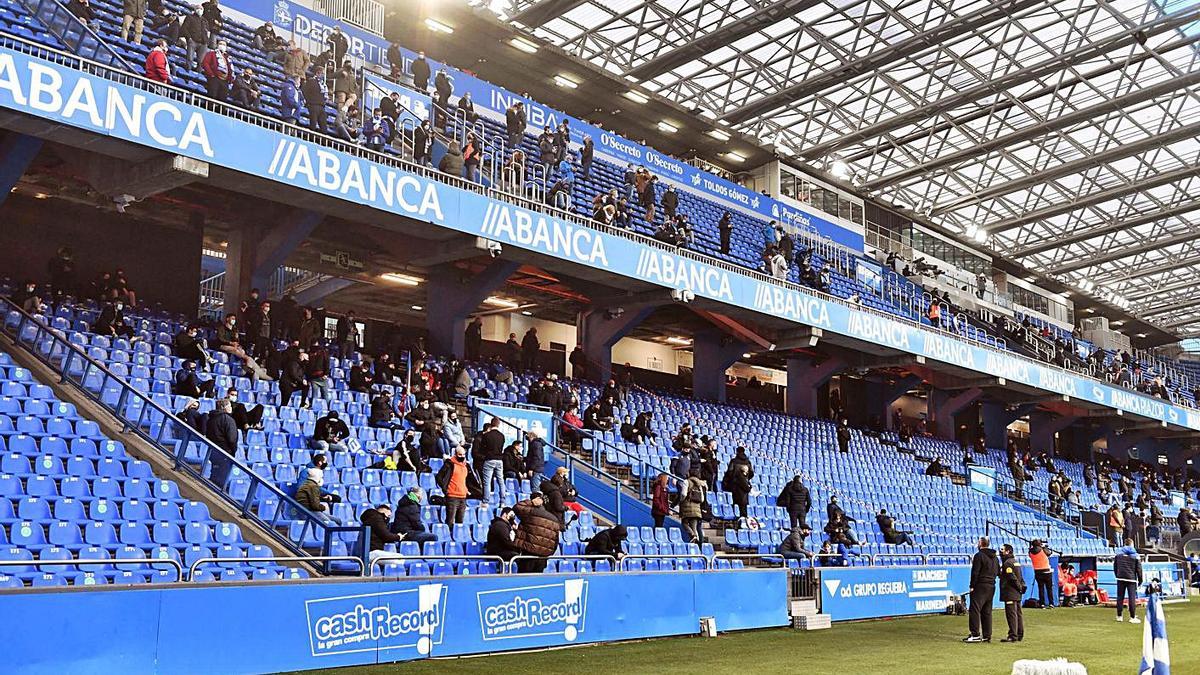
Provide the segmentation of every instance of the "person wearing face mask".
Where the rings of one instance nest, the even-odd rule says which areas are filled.
[[[456,448],[465,446],[465,434],[463,430],[456,411],[451,410],[446,423],[442,426],[440,448],[441,446],[443,457],[451,454]]]
[[[405,495],[401,497],[396,507],[390,529],[394,533],[403,535],[406,541],[414,541],[420,543],[437,541],[437,536],[428,531],[421,519],[421,504],[423,500],[423,490],[417,486],[411,486]]]
[[[35,313],[41,304],[36,284],[33,280],[28,280],[15,292],[10,296],[13,303],[19,306],[27,313]]]
[[[329,503],[330,497],[322,497],[321,488],[323,481],[323,469],[315,467],[306,469],[306,478],[297,488],[295,496],[297,502],[310,511],[320,519],[329,523],[340,525],[340,522],[329,513],[330,509]]]
[[[173,394],[195,398],[214,397],[216,383],[213,379],[201,380],[197,373],[197,364],[193,361],[189,360],[184,362],[181,369],[177,371],[174,377],[172,389]]]
[[[296,391],[302,395],[300,405],[305,408],[309,407],[308,396],[308,383],[305,371],[308,355],[304,350],[289,356],[283,366],[279,381],[280,393],[280,406],[286,406],[291,405],[291,401]]]
[[[346,442],[350,435],[349,429],[345,422],[339,418],[339,413],[335,410],[331,410],[324,416],[317,420],[313,436],[310,444],[312,448],[323,452],[332,451],[345,451],[349,449]]]
[[[252,429],[263,430],[262,420],[264,411],[263,405],[256,404],[249,407],[238,400],[239,396],[237,389],[231,388],[227,390],[227,398],[231,405],[231,413],[238,428],[243,432]]]
[[[466,512],[466,499],[482,494],[482,484],[467,459],[466,449],[460,446],[448,460],[446,460],[436,476],[436,481],[444,497],[445,505],[445,524],[450,525],[462,523]]]
[[[106,303],[95,323],[93,324],[92,329],[96,334],[112,337],[124,337],[132,341],[137,339],[132,328],[125,323],[123,311],[124,303],[120,301]]]
[[[237,328],[237,316],[233,313],[226,315],[225,320],[216,330],[215,339],[216,348],[241,360],[244,368],[252,380],[263,379],[268,380],[272,379],[254,359],[242,348]]]
[[[176,413],[176,417],[182,422],[197,432],[204,432],[207,415],[199,411],[199,402],[195,399],[188,399],[182,409]],[[184,438],[187,433],[181,432],[177,435]]]
[[[207,92],[210,97],[223,102],[228,98],[230,86],[233,76],[233,69],[228,54],[227,42],[223,41],[218,42],[216,50],[207,52],[201,62],[201,68],[207,79],[206,84]]]
[[[380,108],[375,108],[371,119],[364,125],[363,132],[364,143],[369,148],[376,151],[382,151],[388,139],[391,135],[391,127],[389,121],[383,117],[382,112]]]
[[[195,361],[197,366],[202,370],[209,370],[210,358],[206,350],[206,342],[199,334],[199,325],[192,323],[175,336],[173,343],[174,355],[183,359]]]

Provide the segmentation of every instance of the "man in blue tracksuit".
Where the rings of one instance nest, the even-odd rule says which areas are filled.
[[[1143,580],[1143,573],[1139,558],[1132,539],[1126,538],[1123,546],[1113,560],[1113,567],[1114,575],[1117,581],[1117,615],[1115,619],[1119,622],[1123,621],[1122,611],[1124,598],[1128,598],[1128,605],[1131,623],[1141,623],[1136,614],[1137,589]]]

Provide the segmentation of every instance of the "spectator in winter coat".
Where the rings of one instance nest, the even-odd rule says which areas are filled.
[[[371,402],[368,422],[371,426],[379,428],[400,428],[401,422],[397,416],[393,405],[391,391],[384,389]]]
[[[392,128],[390,123],[387,118],[383,117],[382,112],[380,108],[375,108],[372,117],[366,123],[363,128],[362,132],[364,143],[367,147],[378,152],[383,150],[392,134]]]
[[[896,545],[907,544],[911,546],[916,546],[911,536],[911,532],[897,529],[895,525],[895,519],[888,515],[885,508],[880,510],[876,517],[877,524],[884,538],[885,543]]]
[[[452,176],[459,177],[463,176],[464,166],[464,160],[461,148],[458,141],[451,140],[449,144],[446,152],[439,163],[438,169],[442,172]]]
[[[219,101],[225,101],[229,94],[230,84],[234,77],[234,70],[228,56],[228,49],[225,40],[217,43],[217,48],[206,53],[201,63],[201,69],[206,77],[206,85],[208,96]]]
[[[492,519],[488,532],[484,551],[486,555],[497,556],[506,562],[521,553],[516,547],[517,528],[515,527],[516,513],[512,508],[503,507],[498,514]]]
[[[109,337],[122,337],[135,340],[133,329],[124,320],[124,303],[118,301],[106,303],[92,326],[93,333]]]
[[[594,160],[594,142],[590,135],[585,135],[583,139],[583,144],[580,153],[581,177],[586,181],[590,180],[591,167]]]
[[[811,498],[810,491],[803,484],[800,476],[796,475],[792,480],[786,484],[776,500],[777,505],[785,508],[789,515],[791,530],[799,527],[808,528],[806,518],[811,506]]]
[[[678,206],[678,196],[673,185],[668,185],[661,199],[661,203],[667,220],[674,220]]]
[[[523,139],[527,124],[527,115],[522,101],[517,101],[506,109],[506,129],[508,146],[511,150],[519,147]]]
[[[232,93],[232,100],[242,107],[257,112],[261,94],[260,87],[252,70],[246,67],[241,75],[233,82]]]
[[[739,517],[748,518],[748,501],[752,488],[749,477],[749,466],[744,464],[736,465],[731,463],[722,481],[722,488],[732,493],[732,501],[737,508]]]
[[[349,49],[349,43],[347,37],[341,30],[340,26],[335,25],[326,40],[326,45],[332,52],[335,64],[342,62]]]
[[[210,413],[206,421],[205,436],[225,453],[210,452],[208,458],[211,468],[209,480],[223,490],[232,466],[231,458],[236,457],[239,442],[238,427],[231,413],[232,408],[231,403],[228,399],[221,399],[216,402],[215,410]]]
[[[350,107],[357,101],[358,93],[358,78],[351,61],[344,61],[341,66],[336,72],[334,78],[334,102],[338,121],[343,121]]]
[[[682,532],[685,543],[701,543],[701,530],[700,523],[703,515],[702,506],[707,499],[707,485],[700,479],[698,470],[692,470],[685,481],[680,487],[678,495],[678,507],[680,518],[682,522]]]
[[[194,361],[199,368],[207,371],[210,358],[205,349],[206,345],[203,339],[199,337],[199,327],[195,324],[189,324],[186,328],[176,335],[173,342],[173,351],[175,356],[187,360]]]
[[[434,79],[434,126],[439,129],[445,129],[449,118],[450,98],[453,92],[453,86],[444,68],[438,71]]]
[[[326,415],[317,420],[310,445],[314,450],[326,453],[330,451],[345,451],[349,449],[347,442],[350,436],[350,431],[344,420],[340,419],[338,411],[330,410]]]
[[[622,546],[627,536],[627,528],[623,525],[618,524],[613,527],[598,532],[588,541],[584,555],[611,556],[618,562],[626,555]]]
[[[524,460],[525,475],[523,477],[533,481],[537,480],[542,474],[545,468],[545,442],[536,431],[526,431],[525,435],[526,443],[526,452]]]
[[[747,475],[750,479],[754,478],[754,473],[753,466],[746,454],[746,447],[740,446],[735,449],[735,454],[729,463],[729,467],[733,468],[740,465],[746,466],[747,470]]]
[[[389,524],[392,514],[392,508],[386,504],[380,504],[374,508],[365,510],[360,517],[360,522],[369,528],[370,535],[369,558],[372,565],[378,560],[397,556],[386,551],[384,546],[389,543],[398,543],[404,539],[403,535],[392,533]]]
[[[540,341],[539,341],[536,327],[530,327],[524,335],[521,345],[522,365],[526,369],[531,371],[537,369],[538,356],[540,352]]]
[[[332,524],[340,524],[340,522],[329,514],[330,509],[329,502],[333,498],[322,495],[323,475],[323,469],[313,467],[306,469],[305,479],[298,486],[295,495],[297,502],[320,519]]]
[[[147,0],[123,0],[123,18],[120,35],[121,41],[128,41],[131,26],[133,30],[133,43],[140,45],[144,27],[144,21],[147,10]]]
[[[431,69],[422,50],[413,61],[411,65],[411,71],[413,78],[414,88],[421,92],[427,92],[429,80],[431,73]]]
[[[504,450],[503,461],[504,477],[520,481],[526,475],[525,458],[521,442],[515,441]]]
[[[473,126],[479,119],[479,115],[475,110],[470,92],[466,92],[457,103],[457,108],[463,115],[468,126]]]
[[[1137,589],[1143,581],[1143,572],[1138,555],[1131,538],[1126,538],[1123,546],[1113,560],[1113,572],[1117,582],[1117,621],[1123,621],[1123,606],[1127,598],[1131,623],[1141,623],[1136,615],[1137,595]]]
[[[320,133],[328,133],[328,117],[326,108],[327,98],[326,87],[324,79],[318,72],[309,72],[303,81],[302,89],[309,118],[309,128]]]
[[[473,132],[468,132],[462,152],[463,156],[464,176],[468,181],[474,182],[478,182],[479,178],[479,168],[481,160],[481,151],[478,140]]]
[[[390,529],[394,533],[402,535],[406,541],[415,541],[419,543],[437,541],[437,536],[428,531],[421,519],[421,506],[423,491],[419,486],[411,486],[405,495],[401,497],[397,505]]]
[[[275,32],[272,22],[266,22],[254,31],[254,45],[266,57],[278,63],[282,64],[286,58],[288,46],[284,39]]]
[[[144,68],[146,77],[152,80],[166,84],[171,82],[170,66],[167,57],[167,52],[168,48],[166,40],[159,39],[147,55]]]
[[[807,528],[793,527],[778,547],[777,552],[786,559],[803,560],[810,558],[811,554],[805,549],[805,542],[810,530]]]
[[[466,448],[461,446],[444,462],[435,479],[444,496],[446,524],[451,525],[463,522],[466,510],[466,499],[482,496],[482,485],[476,473],[467,460]]]
[[[308,407],[308,383],[305,372],[308,356],[303,350],[290,354],[285,360],[279,380],[280,396],[280,406],[290,406],[293,394],[297,391],[301,393],[301,407]]]
[[[202,11],[202,15],[208,27],[209,33],[209,43],[208,45],[210,49],[216,46],[218,37],[222,30],[224,20],[220,9],[218,0],[207,0],[201,5]]]
[[[285,123],[298,124],[300,119],[300,110],[303,102],[300,90],[301,86],[298,79],[285,76],[280,92],[280,117]]]
[[[92,7],[91,6],[89,0],[71,0],[67,5],[68,11],[84,23],[94,30],[99,30],[99,22]]]
[[[431,152],[433,136],[432,128],[428,120],[423,120],[420,125],[413,130],[412,158],[415,163],[427,166],[431,166]]]
[[[200,7],[196,6],[183,20],[180,27],[180,36],[185,40],[186,58],[185,66],[192,69],[199,69],[202,61],[208,51],[209,29],[207,23],[202,16]]]
[[[214,379],[202,380],[197,376],[197,367],[194,361],[188,360],[183,363],[183,367],[175,374],[172,390],[172,394],[195,398],[210,397],[214,395],[216,383]]]
[[[660,473],[656,478],[653,484],[652,493],[652,507],[651,514],[655,523],[655,527],[663,527],[665,519],[671,512],[670,497],[668,485],[670,480],[668,475],[664,473]]]
[[[520,520],[515,545],[522,555],[544,558],[553,555],[558,548],[559,536],[563,529],[562,521],[551,514],[544,506],[544,498],[541,492],[533,491],[529,499],[518,502],[513,508]],[[518,571],[522,573],[542,573],[545,569],[546,563],[544,559],[518,561]]]
[[[305,76],[308,72],[310,66],[311,60],[307,52],[303,49],[296,45],[294,41],[289,41],[283,64],[283,71],[285,76],[291,78],[299,79]]]

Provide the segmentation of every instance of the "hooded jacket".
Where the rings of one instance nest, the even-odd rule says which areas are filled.
[[[421,506],[412,493],[406,493],[398,502],[390,528],[392,533],[408,535],[427,532],[421,518]]]
[[[1135,581],[1139,584],[1143,582],[1143,573],[1141,564],[1136,550],[1131,546],[1123,546],[1113,560],[1113,569],[1115,578],[1119,581]]]
[[[516,540],[516,548],[526,554],[538,556],[551,556],[557,551],[559,535],[562,529],[562,522],[543,507],[535,506],[531,500],[522,500],[513,507],[520,520]]]
[[[371,508],[363,512],[359,521],[370,529],[370,550],[383,550],[386,543],[395,543],[401,541],[403,537],[390,531],[386,517],[378,510]]]
[[[777,506],[784,507],[791,514],[807,514],[811,508],[811,496],[807,487],[803,485],[801,481],[797,480],[793,480],[785,485],[778,497],[776,502]]]
[[[498,556],[507,561],[519,553],[514,542],[515,533],[513,525],[497,514],[492,520],[488,530],[485,550],[485,554]]]
[[[624,553],[622,545],[627,535],[627,531],[624,525],[617,525],[613,527],[597,532],[589,541],[585,550],[585,555],[595,555],[616,556]]]

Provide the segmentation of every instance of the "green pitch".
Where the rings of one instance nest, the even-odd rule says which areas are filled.
[[[605,673],[695,675],[783,673],[809,675],[1009,675],[1012,662],[1021,658],[1044,659],[1063,657],[1085,664],[1090,675],[1136,675],[1139,664],[1143,626],[1114,622],[1115,610],[1104,608],[1025,610],[1026,638],[1019,644],[998,643],[1005,633],[1003,611],[994,612],[993,644],[961,644],[960,639],[967,634],[966,617],[930,616],[835,625],[829,630],[808,632],[779,629],[723,634],[716,638],[683,637],[495,656],[440,660],[335,670],[336,675],[372,675],[386,673],[453,675],[536,675]],[[1200,674],[1200,602],[1165,605],[1173,674]]]

